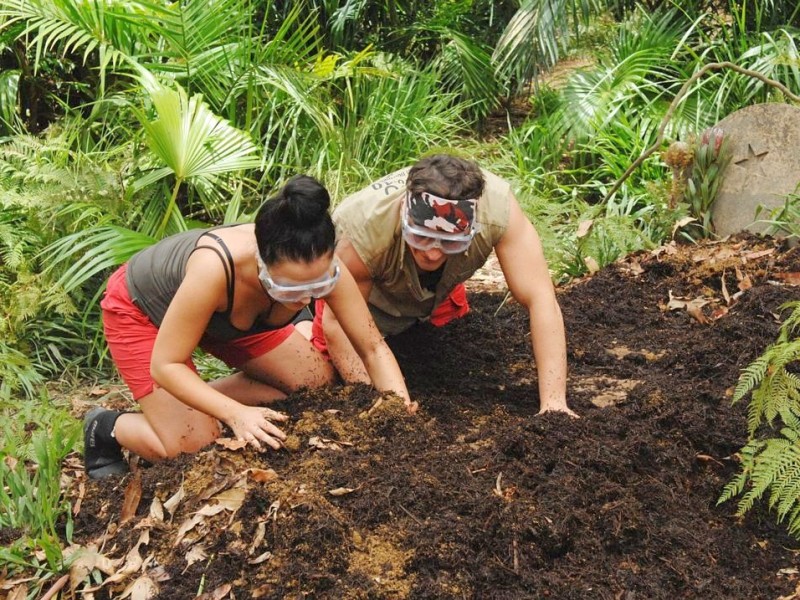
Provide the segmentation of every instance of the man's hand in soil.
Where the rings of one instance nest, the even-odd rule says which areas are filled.
[[[286,439],[286,434],[273,424],[272,421],[286,422],[289,416],[268,408],[248,406],[241,406],[226,422],[233,431],[236,438],[244,441],[258,450],[262,451],[262,442],[276,450],[283,446],[282,442]]]

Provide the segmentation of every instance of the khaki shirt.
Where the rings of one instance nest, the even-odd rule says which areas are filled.
[[[402,238],[401,210],[406,191],[405,182],[410,166],[386,176],[343,200],[335,210],[333,216],[339,238],[347,238],[369,271],[373,284],[368,302],[371,313],[383,335],[394,335],[429,317],[434,308],[448,296],[456,285],[469,279],[486,261],[508,227],[510,205],[513,195],[509,184],[489,171],[483,171],[486,182],[484,192],[477,203],[476,223],[481,227],[465,253],[447,257],[442,276],[433,292],[421,286],[413,257]]]

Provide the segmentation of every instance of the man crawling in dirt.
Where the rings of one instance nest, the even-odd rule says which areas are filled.
[[[511,294],[529,313],[533,354],[537,368],[541,412],[562,411],[577,417],[566,403],[566,342],[562,317],[538,233],[520,208],[509,183],[468,160],[442,153],[421,159],[416,164],[386,176],[343,200],[333,214],[339,240],[336,253],[353,275],[383,336],[395,335],[426,319],[434,326],[442,326],[470,311],[464,284],[495,251]],[[364,365],[323,300],[317,300],[311,340],[320,351],[327,352],[343,379],[350,382],[370,382]]]

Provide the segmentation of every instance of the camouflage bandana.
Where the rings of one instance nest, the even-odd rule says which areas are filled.
[[[407,215],[409,223],[416,226],[445,232],[453,234],[469,234],[473,227],[476,204],[476,199],[453,200],[442,198],[426,192],[415,194],[408,192],[406,196]]]

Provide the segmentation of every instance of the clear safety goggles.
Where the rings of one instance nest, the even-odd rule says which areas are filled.
[[[279,302],[291,304],[300,302],[308,298],[322,298],[328,295],[333,291],[340,276],[340,267],[336,257],[332,262],[332,272],[316,280],[294,284],[280,284],[275,282],[270,275],[268,269],[257,251],[256,255],[259,271],[258,277],[262,285],[270,297]]]
[[[417,226],[408,222],[407,212],[404,207],[402,223],[402,236],[406,243],[413,248],[422,251],[428,251],[437,247],[445,254],[457,254],[465,252],[469,247],[475,235],[479,230],[479,225],[475,223],[468,233],[447,233]]]

